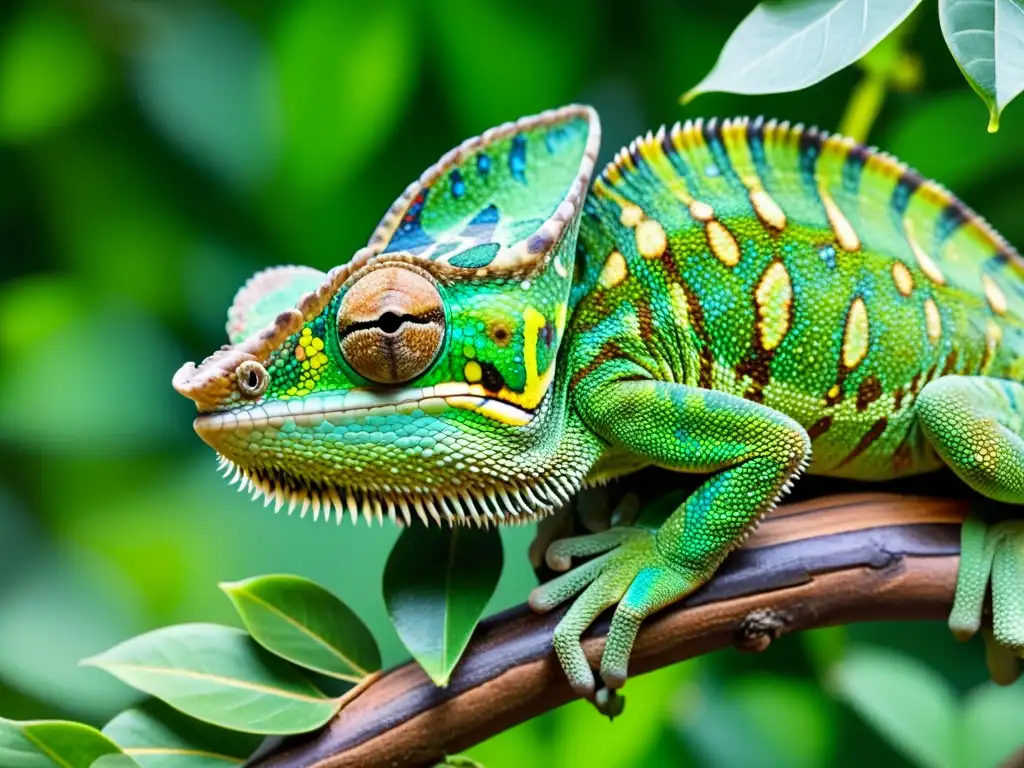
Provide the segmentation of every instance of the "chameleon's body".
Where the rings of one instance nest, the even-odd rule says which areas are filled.
[[[447,155],[394,204],[363,251],[328,275],[295,267],[263,272],[240,292],[228,320],[233,346],[179,372],[174,384],[200,407],[197,431],[267,496],[338,514],[504,523],[544,516],[582,486],[651,465],[711,475],[656,532],[627,527],[553,544],[548,562],[566,568],[570,557],[606,553],[536,590],[530,602],[543,611],[585,589],[556,630],[555,646],[574,686],[587,695],[594,679],[578,643],[579,635],[602,610],[619,602],[601,669],[611,688],[620,687],[639,621],[702,584],[803,470],[874,481],[950,465],[972,488],[1001,501],[1024,503],[1024,277],[1024,264],[1011,247],[955,198],[888,157],[812,130],[750,120],[698,123],[638,139],[611,162],[587,193],[599,136],[596,114],[572,106],[488,132]],[[1024,648],[1024,554],[1008,526],[968,530],[953,628],[966,635],[977,629],[994,553],[995,639],[1014,650]]]

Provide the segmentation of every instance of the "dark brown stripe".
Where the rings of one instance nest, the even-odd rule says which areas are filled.
[[[944,376],[952,373],[955,369],[958,359],[958,350],[954,348],[946,360],[940,375]]]
[[[570,390],[575,389],[578,384],[585,378],[606,362],[619,358],[624,357],[623,351],[615,341],[607,341],[602,346],[588,364],[574,374],[570,381]]]
[[[808,428],[807,433],[812,441],[826,432],[830,429],[833,423],[833,416],[827,415],[820,419]]]
[[[837,468],[845,466],[853,461],[868,449],[872,443],[876,441],[886,430],[888,423],[888,419],[884,417],[874,423],[868,431],[861,439],[848,456],[839,464]]]
[[[862,380],[857,391],[856,407],[858,411],[863,411],[867,409],[870,404],[878,400],[881,396],[883,392],[881,383],[875,375],[869,375]]]
[[[903,399],[905,395],[905,391],[902,387],[898,387],[893,394],[893,409],[898,412],[901,408]]]

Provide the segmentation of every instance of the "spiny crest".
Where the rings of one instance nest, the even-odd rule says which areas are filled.
[[[591,107],[572,105],[495,127],[451,150],[406,189],[380,222],[368,245],[374,253],[408,252],[419,259],[447,265],[463,275],[527,275],[544,267],[566,231],[574,226],[588,190],[601,138],[598,117]]]
[[[731,221],[756,216],[766,228],[781,232],[792,222],[813,229],[831,230],[840,251],[855,252],[863,248],[892,256],[907,265],[917,267],[930,282],[995,295],[993,305],[1024,317],[1024,261],[1013,247],[980,216],[935,181],[927,179],[890,154],[863,145],[850,138],[788,121],[742,118],[694,120],[646,133],[619,151],[594,182],[595,197],[619,208],[623,225],[633,227],[647,216],[656,217],[672,199],[691,215],[674,223],[680,230],[701,227],[706,231],[710,250],[727,266],[735,266],[739,255],[728,232]],[[1008,295],[987,288],[992,283],[1001,285]],[[639,204],[652,204],[652,212],[641,211]]]
[[[225,456],[218,456],[218,468],[231,485],[238,485],[239,492],[250,493],[253,501],[263,497],[265,508],[273,502],[276,514],[287,504],[289,516],[298,508],[303,519],[311,510],[314,521],[321,516],[328,523],[333,513],[336,523],[340,525],[347,511],[353,525],[361,518],[368,524],[382,524],[385,518],[396,524],[411,525],[414,515],[425,525],[474,525],[482,527],[531,523],[550,514],[556,509],[569,503],[576,490],[571,480],[555,476],[513,486],[498,486],[419,493],[406,492],[385,488],[377,489],[341,488],[330,485],[298,484],[291,476],[237,465]]]

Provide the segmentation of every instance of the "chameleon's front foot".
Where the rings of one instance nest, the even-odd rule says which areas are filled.
[[[976,518],[968,518],[962,527],[961,560],[954,604],[949,619],[950,629],[958,639],[965,640],[973,636],[981,626],[983,606],[989,582],[991,586],[993,619],[991,632],[985,630],[986,658],[993,681],[1005,685],[1013,683],[1020,675],[1021,660],[1024,656],[1024,520],[1005,521],[990,525]]]
[[[601,712],[612,717],[622,709],[622,700],[614,693],[625,684],[629,657],[640,625],[643,619],[694,590],[709,577],[686,573],[658,552],[655,532],[644,528],[617,527],[600,533],[556,541],[548,549],[546,559],[552,569],[568,572],[534,589],[529,600],[532,609],[544,612],[580,594],[554,631],[553,644],[560,662],[576,694],[593,701]],[[595,679],[580,642],[581,635],[602,612],[618,602],[608,634],[599,674],[608,690],[595,693]],[[572,558],[600,555],[570,571]]]

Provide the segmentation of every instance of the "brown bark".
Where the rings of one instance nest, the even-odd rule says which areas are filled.
[[[781,634],[817,627],[873,620],[944,620],[952,602],[959,551],[959,524],[968,510],[965,501],[876,493],[822,497],[779,509],[701,590],[645,622],[635,646],[630,669],[632,676],[730,645],[760,652]],[[346,706],[331,724],[318,733],[288,739],[252,764],[259,768],[325,768],[428,765],[570,700],[573,696],[551,650],[550,637],[560,614],[538,616],[521,606],[487,620],[480,626],[447,689],[437,689],[414,663],[388,670]],[[595,667],[599,660],[608,624],[605,616],[585,638],[585,649]]]

